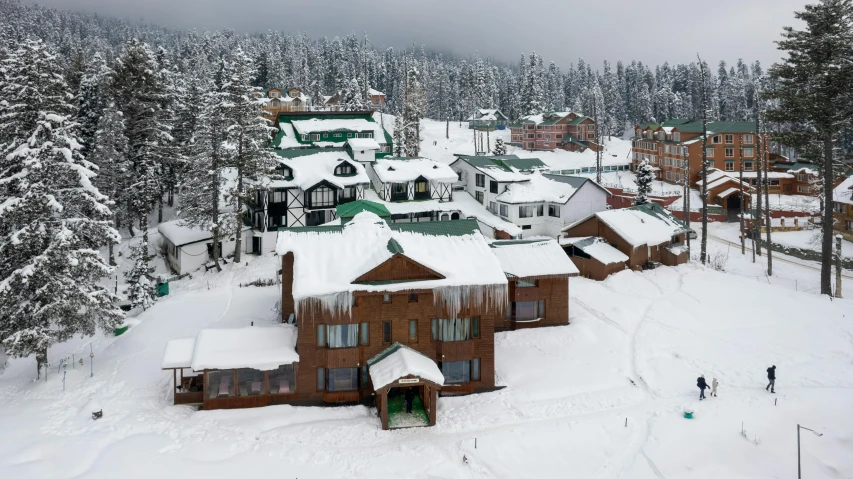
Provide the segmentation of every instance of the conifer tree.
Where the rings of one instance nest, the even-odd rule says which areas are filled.
[[[496,138],[495,143],[493,151],[493,155],[498,156],[502,156],[507,154],[506,146],[502,138]]]
[[[110,82],[112,73],[100,52],[96,52],[88,63],[80,81],[79,106],[75,120],[80,124],[80,131],[79,136],[83,147],[82,153],[88,156],[94,148],[95,133],[98,128],[98,124],[105,107],[111,100]]]
[[[132,308],[142,308],[143,311],[151,307],[154,303],[156,299],[156,292],[153,274],[153,267],[150,266],[150,259],[149,246],[144,237],[139,244],[131,248],[130,259],[133,265],[130,270],[126,271],[124,275],[127,285],[127,295]]]
[[[407,156],[416,157],[419,155],[420,147],[420,121],[423,117],[426,107],[426,97],[424,89],[420,79],[420,73],[415,66],[411,66],[407,72],[406,87],[406,97],[403,122],[404,132],[405,151]]]
[[[831,192],[835,177],[836,158],[845,132],[853,127],[853,18],[853,0],[821,0],[794,15],[806,24],[804,30],[785,27],[778,45],[788,55],[783,61],[772,66],[769,72],[771,81],[765,97],[775,101],[772,109],[767,112],[768,121],[790,125],[788,130],[774,135],[776,141],[793,149],[803,157],[814,161],[821,171],[822,227],[821,262],[821,294],[832,295],[831,283],[833,223],[833,200]]]
[[[638,165],[635,175],[635,182],[637,186],[637,194],[635,198],[634,205],[642,205],[650,203],[649,196],[652,191],[653,182],[655,177],[653,167],[649,164],[648,160],[645,160]]]
[[[395,118],[394,130],[393,135],[393,143],[394,155],[398,157],[406,157],[406,149],[405,145],[404,132],[403,119],[401,115],[397,115]]]
[[[110,242],[119,242],[118,234],[109,224],[110,210],[106,204],[108,199],[98,191],[92,180],[96,177],[96,167],[83,158],[76,132],[78,125],[70,120],[74,107],[68,102],[72,96],[59,67],[56,55],[40,41],[26,41],[5,63],[7,78],[3,93],[13,113],[4,115],[3,122],[7,154],[0,156],[0,293],[0,339],[8,355],[23,358],[35,353],[39,368],[47,362],[47,348],[76,334],[92,335],[97,327],[114,328],[123,316],[117,305],[117,298],[97,283],[101,278],[112,273],[113,268],[104,263],[98,249]]]

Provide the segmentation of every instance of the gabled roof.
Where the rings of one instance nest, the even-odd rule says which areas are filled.
[[[668,212],[657,204],[649,203],[649,204],[620,209],[597,212],[561,230],[566,233],[576,226],[594,217],[606,225],[633,247],[637,247],[645,245],[653,246],[669,242],[673,236],[686,230],[682,222],[675,218]]]
[[[318,307],[334,313],[349,315],[353,291],[402,291],[414,289],[432,289],[437,304],[442,304],[447,314],[454,316],[461,310],[463,294],[470,301],[489,307],[501,308],[505,303],[507,287],[506,278],[497,260],[491,252],[475,220],[386,224],[377,214],[361,212],[345,225],[308,228],[287,228],[279,230],[276,251],[280,256],[292,252],[294,258],[292,294],[296,304],[297,316],[302,307]],[[443,277],[439,279],[420,280],[416,282],[391,282],[387,284],[353,284],[355,280],[395,256],[387,246],[392,238],[396,243],[395,247],[405,251],[405,257]]]
[[[545,177],[537,171],[527,176],[529,181],[523,182],[511,183],[507,185],[505,190],[496,197],[497,201],[508,204],[539,203],[544,202],[560,204],[566,204],[569,200],[578,190],[568,183],[554,181]]]
[[[374,390],[378,390],[399,379],[408,376],[415,376],[440,386],[444,384],[444,377],[434,361],[425,355],[398,342],[395,343],[367,361],[370,375]]]
[[[383,92],[376,90],[372,88],[369,88],[369,94],[372,96],[385,96],[385,94]]]
[[[579,271],[556,241],[550,238],[541,239],[496,241],[490,244],[492,251],[498,259],[507,277],[522,278],[566,277],[578,275]]]
[[[745,121],[711,121],[706,123],[709,136],[713,133],[714,135],[726,133],[755,133],[755,122]],[[676,127],[679,131],[689,133],[702,133],[703,123],[701,120],[673,119],[663,123],[661,127]]]
[[[378,143],[375,139],[371,138],[348,138],[346,144],[353,150],[378,150],[380,147]]]
[[[519,123],[541,125],[552,125],[557,123],[566,117],[573,114],[579,116],[583,116],[568,110],[563,112],[545,112],[541,114],[525,116],[518,120]]]
[[[364,211],[369,211],[381,217],[388,217],[392,215],[384,205],[378,203],[366,200],[358,200],[337,206],[336,210],[338,218],[350,218]]]
[[[847,178],[841,183],[833,191],[833,201],[849,205],[853,205],[853,176]]]
[[[499,118],[505,120],[508,118],[504,114],[497,109],[480,109],[468,118],[467,121],[477,120],[490,121],[495,121],[499,119]]]
[[[373,171],[382,183],[401,183],[416,180],[421,177],[430,181],[445,182],[450,183],[458,180],[458,176],[448,164],[424,158],[404,158],[396,157],[376,160],[372,165]]]
[[[276,188],[283,188],[296,187],[306,190],[319,183],[325,181],[338,188],[360,184],[366,184],[370,182],[364,166],[358,162],[351,159],[343,149],[301,149],[273,150],[280,157],[279,162],[293,171],[293,178],[289,180],[269,180],[262,182],[263,187]],[[354,168],[356,174],[345,176],[338,176],[334,174],[336,167],[346,163]]]
[[[537,158],[520,158],[515,155],[491,156],[480,156],[456,155],[458,159],[450,164],[452,165],[461,160],[493,179],[500,182],[508,182],[529,181],[528,175],[523,172],[530,172],[540,170],[548,170],[549,168],[546,164]]]
[[[569,246],[573,246],[597,261],[605,265],[623,262],[626,262],[630,259],[615,247],[602,238],[598,237],[575,237],[571,238],[559,238],[560,245]]]
[[[612,194],[609,190],[590,178],[581,176],[564,175],[556,174],[544,173],[543,176],[551,180],[569,184],[576,189],[579,189],[588,183],[593,186],[605,192],[608,196],[612,196]]]

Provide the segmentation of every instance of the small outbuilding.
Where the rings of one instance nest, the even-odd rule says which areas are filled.
[[[602,238],[598,237],[581,237],[567,238],[563,237],[558,240],[568,256],[578,269],[583,277],[600,281],[605,279],[609,275],[626,269],[629,258],[615,247]]]
[[[444,376],[432,359],[421,353],[398,342],[395,343],[367,361],[370,376],[376,395],[376,406],[384,429],[425,426],[434,426],[436,422],[436,408],[438,393],[444,383]],[[407,411],[407,396],[411,398],[412,403],[411,412]],[[417,391],[405,391],[408,389],[416,389]]]

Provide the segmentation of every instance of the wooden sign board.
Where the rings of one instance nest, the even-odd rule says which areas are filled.
[[[400,384],[415,384],[420,382],[420,380],[415,378],[402,378],[404,379],[399,379],[398,382]]]

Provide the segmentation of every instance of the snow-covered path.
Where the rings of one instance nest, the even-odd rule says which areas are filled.
[[[17,359],[0,378],[0,477],[30,478],[222,476],[256,474],[283,477],[413,477],[417,478],[528,477],[640,478],[787,477],[796,467],[794,426],[798,422],[826,433],[804,444],[804,469],[812,477],[841,478],[853,476],[853,459],[847,452],[853,440],[853,419],[846,413],[853,404],[853,301],[835,301],[689,265],[641,273],[623,272],[603,282],[572,279],[571,326],[496,334],[496,367],[499,383],[508,387],[494,393],[439,399],[437,427],[382,432],[374,410],[360,406],[335,408],[277,406],[250,410],[200,411],[170,404],[171,375],[158,367],[166,340],[191,335],[206,326],[228,327],[276,322],[277,288],[237,287],[238,283],[275,274],[275,258],[265,258],[176,284],[175,293],[138,317],[140,323],[121,337],[95,338],[95,376],[89,379],[88,368],[68,370],[66,392],[54,369],[46,381],[33,383],[34,361]],[[694,378],[703,373],[720,381],[720,397],[698,403]],[[764,369],[772,363],[779,367],[778,395],[764,392]],[[84,344],[72,342],[52,349],[51,360]],[[693,406],[697,416],[691,422],[680,417],[683,406]],[[105,418],[92,422],[91,411],[102,408]],[[749,441],[739,434],[744,420]]]

